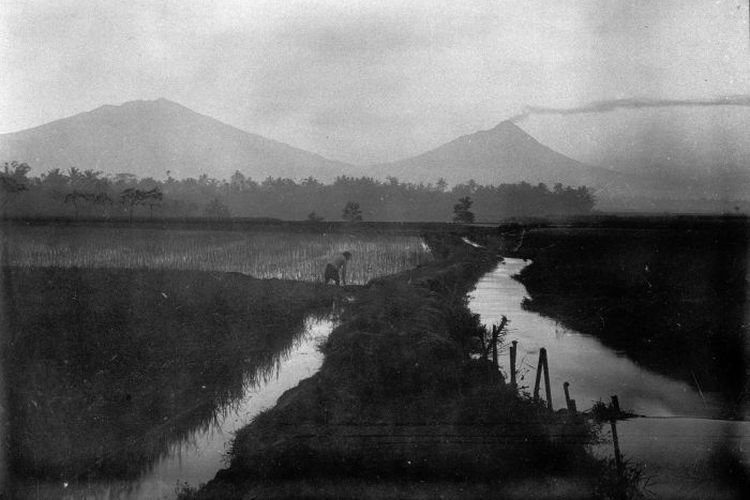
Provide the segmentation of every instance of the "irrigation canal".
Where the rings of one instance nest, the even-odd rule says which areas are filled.
[[[327,319],[321,320],[309,317],[292,350],[281,353],[274,371],[261,382],[246,384],[242,399],[219,412],[214,423],[208,427],[194,430],[189,438],[172,446],[169,453],[156,462],[152,470],[135,481],[102,480],[76,483],[52,482],[43,483],[31,482],[23,486],[17,493],[24,498],[41,499],[169,499],[177,497],[177,486],[187,483],[194,487],[213,478],[218,471],[225,466],[224,457],[236,431],[250,422],[255,415],[272,406],[285,391],[296,386],[300,381],[313,375],[321,366],[324,357],[317,347],[333,329],[333,322]]]
[[[645,465],[645,474],[652,479],[649,488],[658,498],[723,498],[721,486],[709,473],[712,453],[723,445],[740,454],[745,464],[750,463],[750,422],[714,420],[721,402],[711,394],[701,394],[688,385],[642,368],[623,355],[610,349],[593,337],[564,328],[553,320],[523,309],[520,302],[529,294],[523,285],[511,278],[530,262],[507,258],[497,268],[481,278],[470,298],[469,308],[486,324],[499,324],[503,314],[510,320],[506,341],[518,340],[518,383],[521,390],[532,391],[539,348],[546,347],[548,355],[554,408],[564,407],[563,382],[569,382],[571,394],[580,410],[587,410],[596,402],[617,394],[623,409],[649,418],[635,418],[617,423],[620,447],[626,459]],[[194,431],[189,439],[173,445],[169,454],[161,458],[148,473],[135,481],[105,480],[67,484],[62,482],[28,483],[15,492],[25,498],[148,499],[170,499],[176,496],[177,486],[186,483],[195,486],[211,479],[225,464],[223,459],[235,432],[261,411],[274,405],[280,395],[317,371],[323,362],[317,346],[334,328],[330,320],[315,320],[310,318],[291,352],[281,353],[274,373],[259,384],[247,384],[242,398],[221,411],[212,425]],[[611,443],[593,445],[593,452],[602,456],[612,455]],[[501,358],[501,368],[507,369],[508,357],[506,352]]]
[[[480,280],[470,298],[469,308],[487,325],[499,324],[504,314],[510,321],[506,342],[518,341],[517,360],[518,384],[520,389],[532,392],[539,350],[543,347],[547,349],[552,390],[552,401],[554,409],[565,408],[563,383],[570,382],[570,397],[576,400],[579,411],[588,410],[598,399],[608,403],[610,395],[618,395],[621,409],[649,417],[618,422],[617,427],[621,451],[627,460],[645,465],[644,475],[650,478],[649,489],[658,498],[723,498],[722,485],[710,472],[712,455],[722,447],[740,455],[745,465],[750,464],[750,422],[715,420],[721,403],[713,394],[699,393],[687,384],[652,372],[636,364],[624,355],[606,347],[596,338],[564,328],[553,320],[523,309],[521,303],[528,293],[524,286],[512,278],[531,262],[518,259],[507,259]],[[603,443],[594,446],[593,451],[600,456],[612,456],[612,444]],[[500,358],[500,366],[507,371],[509,360],[506,351]],[[606,438],[607,425],[603,429]]]

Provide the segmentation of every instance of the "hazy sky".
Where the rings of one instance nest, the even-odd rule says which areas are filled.
[[[19,130],[108,104],[164,97],[243,129],[345,161],[365,163],[393,160],[425,151],[455,137],[486,128],[536,107],[538,111],[575,108],[603,100],[606,105],[584,115],[534,114],[518,123],[541,140],[583,161],[602,161],[628,137],[629,141],[653,141],[676,121],[690,130],[718,130],[747,135],[750,112],[748,98],[739,106],[676,107],[674,101],[714,102],[724,96],[750,96],[750,48],[747,1],[661,0],[376,1],[180,1],[5,0],[0,8],[0,133]],[[610,110],[605,102],[618,99],[621,104],[674,104],[668,107]]]

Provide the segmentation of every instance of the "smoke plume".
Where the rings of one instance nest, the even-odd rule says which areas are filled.
[[[526,106],[522,112],[509,119],[513,122],[520,122],[532,115],[566,115],[588,113],[598,113],[609,112],[619,109],[630,109],[653,108],[679,106],[686,107],[711,106],[750,106],[750,96],[744,95],[737,95],[733,96],[722,96],[709,99],[664,99],[630,98],[602,101],[595,101],[582,106],[570,108],[561,108],[534,106]]]

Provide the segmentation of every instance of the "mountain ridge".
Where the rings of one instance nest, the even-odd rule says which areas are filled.
[[[203,174],[219,179],[229,179],[236,170],[251,178],[284,177],[300,180],[311,176],[323,182],[330,182],[340,175],[369,176],[383,180],[390,175],[407,182],[428,183],[443,178],[452,184],[474,180],[480,184],[539,183],[591,187],[601,202],[610,198],[679,196],[689,184],[676,182],[670,186],[646,175],[635,175],[584,164],[549,148],[510,120],[502,121],[492,128],[461,136],[418,155],[393,162],[358,166],[339,161],[234,127],[165,98],[152,100],[136,100],[117,105],[106,104],[85,112],[17,132],[0,135],[0,158],[27,162],[32,168],[41,170],[77,168],[98,170],[108,174],[131,173],[141,177],[163,178],[168,174],[177,178],[198,177]],[[703,195],[691,186],[691,196]]]
[[[312,175],[320,179],[330,180],[351,166],[293,146],[242,130],[163,98],[153,100],[136,100],[117,105],[103,105],[94,109],[17,132],[0,135],[0,153],[6,158],[20,159],[43,171],[53,168],[91,168],[109,173],[127,172],[146,177],[156,177],[167,172],[183,177],[197,177],[204,173],[217,178],[229,178],[237,169],[247,176],[261,179],[268,175],[286,177],[305,177]]]
[[[495,127],[460,136],[453,140],[418,155],[393,162],[371,165],[383,177],[392,175],[408,181],[418,181],[425,178],[436,179],[441,176],[451,183],[462,182],[472,179],[481,184],[494,184],[524,182],[553,184],[558,182],[568,185],[586,185],[600,190],[621,192],[623,183],[634,184],[639,182],[627,174],[599,167],[587,165],[564,155],[548,147],[509,120],[498,123]],[[459,171],[455,166],[459,161],[462,167]]]

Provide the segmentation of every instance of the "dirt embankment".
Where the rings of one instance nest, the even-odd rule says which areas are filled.
[[[184,492],[184,498],[240,498],[257,495],[267,498],[334,498],[364,496],[420,497],[426,491],[461,491],[463,496],[493,496],[500,485],[522,484],[525,479],[565,475],[578,498],[593,495],[593,479],[599,467],[586,453],[583,445],[589,440],[589,430],[578,418],[560,413],[553,414],[513,393],[486,361],[471,358],[483,329],[468,309],[466,295],[480,276],[496,266],[501,240],[479,234],[468,236],[487,248],[475,248],[461,241],[459,235],[426,235],[438,261],[417,269],[372,282],[358,293],[324,346],[325,360],[320,372],[283,395],[278,404],[239,432],[231,450],[231,465],[201,490]]]

